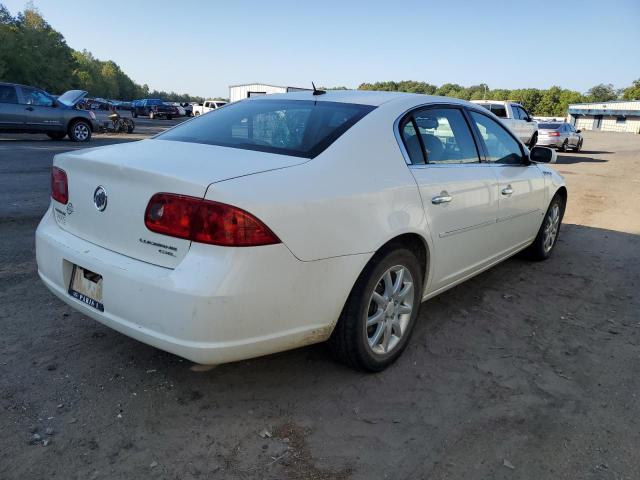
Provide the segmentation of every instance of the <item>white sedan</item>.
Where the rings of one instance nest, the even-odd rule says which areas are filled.
[[[202,364],[218,364],[277,352],[327,340],[338,358],[358,369],[379,371],[397,359],[408,343],[421,303],[523,250],[531,259],[547,259],[556,243],[567,199],[563,178],[544,163],[555,162],[555,152],[538,146],[530,151],[490,112],[480,106],[454,99],[384,92],[317,91],[253,97],[186,122],[148,140],[58,154],[53,160],[51,204],[36,232],[38,273],[47,287],[63,301],[105,325],[141,341]]]

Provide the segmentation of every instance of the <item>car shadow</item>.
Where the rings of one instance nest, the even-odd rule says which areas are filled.
[[[556,164],[565,164],[588,163],[605,163],[609,161],[605,159],[595,158],[587,155],[589,154],[602,153],[608,153],[606,152],[580,152],[582,153],[571,155],[558,153],[557,157]]]

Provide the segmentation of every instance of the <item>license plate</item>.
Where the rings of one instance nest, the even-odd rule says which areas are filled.
[[[78,266],[74,264],[68,292],[71,296],[95,309],[104,312],[104,307],[102,301],[102,284],[103,280],[101,275]]]

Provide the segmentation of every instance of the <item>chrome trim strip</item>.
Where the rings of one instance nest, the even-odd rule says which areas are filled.
[[[501,222],[510,220],[527,215],[540,212],[542,210],[538,209],[534,209],[532,210],[505,217],[499,217],[496,222]]]
[[[466,232],[486,226],[491,225],[497,222],[494,220],[490,220],[474,225],[465,227],[447,232],[439,233],[439,238],[443,238],[457,234]]]

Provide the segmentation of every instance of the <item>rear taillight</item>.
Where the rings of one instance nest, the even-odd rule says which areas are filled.
[[[51,171],[51,195],[54,200],[63,204],[67,204],[69,196],[68,195],[68,185],[67,176],[65,171],[59,168],[54,166]]]
[[[553,132],[548,132],[547,135],[549,136],[556,137],[560,136],[560,133],[555,131],[551,131]]]
[[[233,206],[189,196],[166,193],[158,193],[151,198],[145,211],[145,224],[148,229],[154,232],[170,236],[187,239],[197,242],[225,246],[245,247],[276,244],[280,242],[279,238],[265,225],[258,219],[246,211]]]

